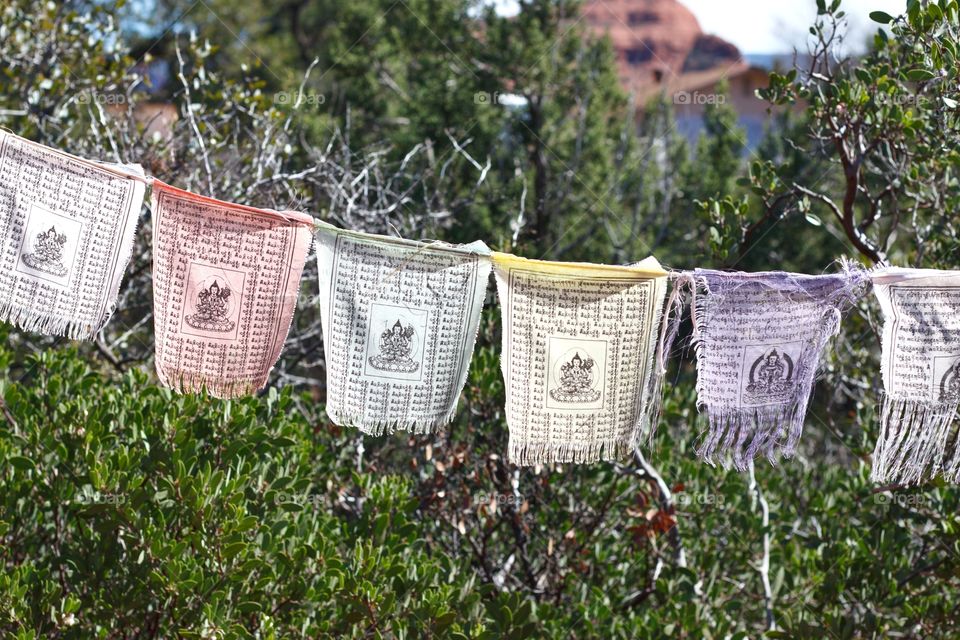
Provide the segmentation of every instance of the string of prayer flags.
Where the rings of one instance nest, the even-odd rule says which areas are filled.
[[[467,377],[491,268],[495,271],[502,312],[502,373],[505,382],[510,461],[522,465],[620,459],[653,432],[669,348],[678,332],[686,291],[692,298],[693,342],[696,348],[698,406],[707,416],[697,453],[704,461],[745,469],[760,454],[772,462],[796,452],[820,359],[844,312],[872,283],[884,317],[881,371],[884,391],[872,473],[873,481],[915,485],[938,476],[960,484],[960,434],[953,424],[960,405],[960,271],[883,267],[870,272],[846,262],[839,274],[814,276],[781,272],[741,273],[699,269],[673,274],[674,288],[664,314],[668,274],[653,257],[631,266],[546,262],[491,252],[482,241],[460,246],[418,242],[339,229],[300,212],[264,210],[197,195],[146,177],[139,165],[91,162],[0,130],[0,319],[29,331],[93,340],[115,310],[147,184],[152,183],[156,368],[160,382],[180,392],[206,391],[220,398],[238,397],[264,388],[289,333],[307,253],[315,239],[319,272],[321,319],[328,377],[326,409],[331,421],[377,435],[399,429],[429,434],[452,420]]]
[[[157,374],[162,383],[180,392],[197,392],[204,388],[213,396],[227,398],[250,394],[266,385],[270,371],[279,357],[290,326],[299,291],[300,278],[311,241],[312,217],[302,213],[265,210],[224,202],[184,191],[155,180],[153,186],[152,207],[154,219],[154,312]]]
[[[773,464],[779,455],[791,458],[798,444],[821,355],[829,339],[839,331],[841,312],[864,293],[869,280],[864,269],[845,264],[841,274],[817,276],[780,272],[743,273],[697,269],[678,278],[678,286],[693,285],[693,332],[698,372],[696,387],[700,409],[706,412],[708,426],[697,454],[710,464],[717,462],[743,470],[761,453]]]
[[[481,241],[459,247],[439,242],[425,243],[343,230],[320,222],[316,234],[321,314],[327,370],[326,413],[337,425],[354,426],[373,436],[399,429],[419,433],[431,433],[452,420],[469,370],[490,271],[489,249]]]
[[[872,480],[883,483],[918,484],[941,473],[948,482],[960,483],[960,441],[954,423],[960,398],[960,272],[886,267],[873,271],[874,290],[883,314],[881,374],[884,388],[880,421],[880,431],[873,458]]]
[[[523,466],[555,462],[587,462],[621,459],[637,444],[649,426],[655,392],[654,353],[667,284],[667,274],[653,257],[631,266],[609,266],[529,260],[502,253],[493,253],[494,267],[502,309],[503,341],[501,364],[506,390],[506,414],[509,430],[509,460]]]
[[[0,130],[0,253],[5,266],[0,272],[0,318],[26,330],[78,339],[93,339],[109,319],[115,308],[122,277],[131,256],[135,230],[145,191],[144,173],[139,166],[92,162],[27,140]]]

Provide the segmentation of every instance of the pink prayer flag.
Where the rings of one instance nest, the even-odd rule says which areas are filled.
[[[180,392],[196,392],[204,388],[213,396],[228,398],[252,393],[266,386],[269,373],[279,357],[289,329],[298,295],[301,275],[312,238],[312,216],[296,212],[278,212],[229,203],[187,192],[154,180],[152,206],[154,225],[154,304],[157,372],[161,382]]]

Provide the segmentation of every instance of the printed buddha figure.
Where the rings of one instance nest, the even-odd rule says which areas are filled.
[[[209,287],[201,288],[198,294],[194,313],[185,317],[187,323],[196,328],[211,331],[223,332],[231,331],[236,324],[228,318],[229,312],[229,300],[232,294],[228,285],[221,287],[215,279]]]
[[[766,357],[765,361],[759,368],[757,374],[757,384],[759,389],[769,391],[775,389],[778,383],[784,378],[785,366],[780,356],[774,348]]]
[[[412,325],[403,326],[399,318],[393,326],[385,329],[381,334],[378,345],[379,353],[369,357],[369,362],[374,368],[386,371],[399,372],[414,372],[419,368],[419,364],[412,359],[414,329]]]
[[[23,254],[22,259],[31,268],[58,276],[66,275],[67,270],[63,263],[63,252],[67,238],[66,234],[58,233],[54,225],[48,231],[38,233],[33,246],[34,252]]]
[[[594,363],[590,359],[585,363],[577,352],[570,362],[562,365],[561,385],[564,390],[571,393],[579,392],[590,388],[592,381],[592,377],[590,370]]]
[[[793,360],[785,353],[774,348],[755,360],[751,368],[748,382],[744,395],[744,399],[749,402],[785,401],[789,398],[795,386],[795,381],[793,377]]]
[[[948,368],[941,379],[940,386],[940,401],[953,403],[960,402],[960,359]]]
[[[579,352],[575,352],[571,360],[561,365],[559,378],[560,388],[551,390],[550,394],[554,399],[562,402],[581,403],[593,402],[600,398],[600,392],[594,389],[594,360],[588,356],[584,359],[580,356]]]

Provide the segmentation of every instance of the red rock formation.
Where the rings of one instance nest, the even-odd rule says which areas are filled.
[[[596,32],[609,35],[617,55],[620,77],[624,86],[642,97],[670,87],[687,85],[685,75],[696,76],[698,81],[707,76],[720,78],[724,73],[738,73],[747,68],[738,49],[719,37],[705,34],[694,15],[677,0],[587,0],[583,7],[584,22]]]
[[[708,70],[717,66],[734,64],[742,60],[741,54],[736,46],[714,35],[703,34],[699,36],[685,59],[682,71],[688,72]]]

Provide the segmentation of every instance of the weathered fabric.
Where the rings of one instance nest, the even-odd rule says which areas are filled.
[[[881,370],[884,389],[878,439],[873,457],[872,479],[877,482],[894,482],[907,485],[920,483],[941,474],[949,482],[960,483],[960,450],[955,419],[960,398],[960,272],[888,267],[873,272],[874,289],[884,315]]]
[[[156,181],[153,186],[154,302],[157,373],[161,382],[180,392],[195,392],[205,388],[211,395],[226,398],[250,394],[266,385],[270,371],[278,359],[289,330],[298,295],[301,275],[312,238],[312,217],[303,213],[262,210],[203,197]]]
[[[321,314],[327,370],[326,413],[335,424],[355,427],[375,436],[399,429],[420,433],[433,432],[453,419],[469,369],[490,272],[489,250],[481,241],[462,246],[418,242],[343,230],[321,223],[316,234]]]
[[[639,443],[650,422],[657,388],[654,356],[667,282],[666,273],[652,257],[632,266],[609,266],[529,260],[494,252],[494,266],[502,310],[503,344],[501,363],[506,390],[506,414],[509,430],[509,460],[521,465],[561,462],[581,463],[622,458]]]
[[[697,453],[705,461],[744,470],[755,457],[762,455],[774,463],[779,455],[790,457],[796,452],[821,355],[830,338],[839,331],[841,312],[863,294],[868,280],[863,269],[847,267],[841,274],[816,276],[779,272],[741,273],[698,269],[684,276],[694,287],[693,321],[698,373],[697,385],[698,405],[706,414],[708,426]]]
[[[79,339],[93,339],[114,312],[123,274],[131,256],[134,234],[145,191],[143,172],[138,165],[118,165],[89,161],[0,131],[0,256],[5,266],[0,272],[0,318],[27,330]]]

